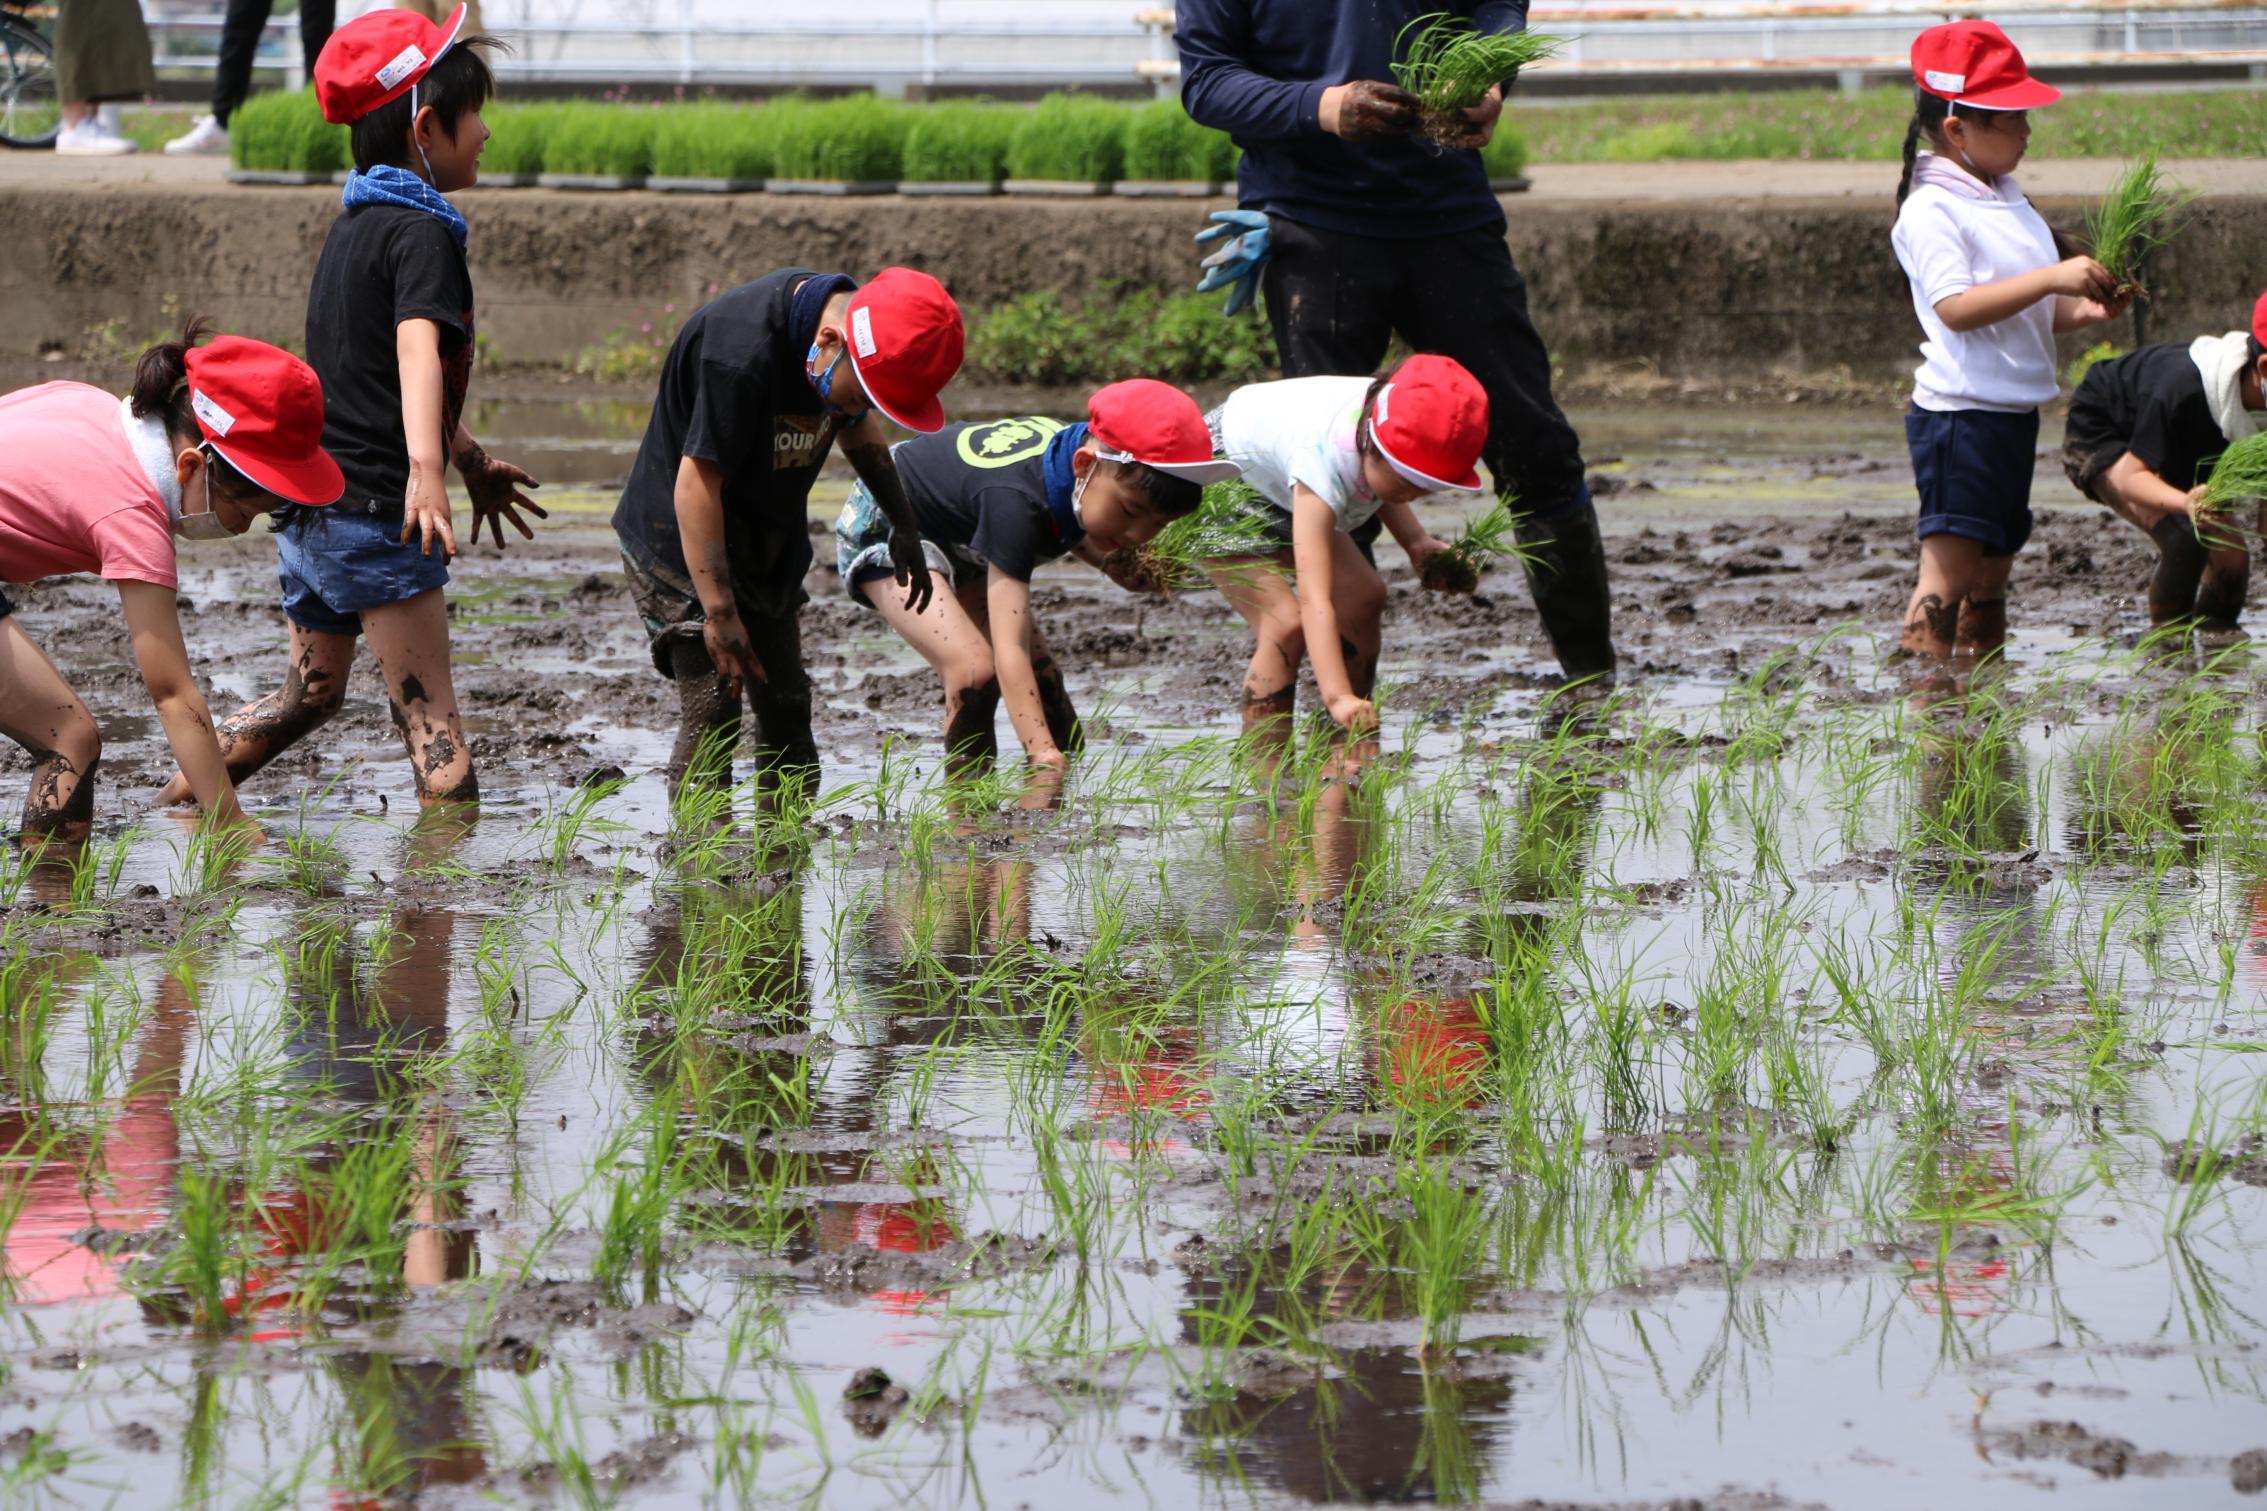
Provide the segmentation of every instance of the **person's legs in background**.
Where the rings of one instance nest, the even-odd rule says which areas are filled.
[[[137,0],[72,0],[59,8],[54,37],[57,91],[61,101],[62,127],[54,147],[59,155],[112,156],[131,154],[137,147],[99,112],[102,102],[143,98],[154,92],[155,80],[150,40]]]

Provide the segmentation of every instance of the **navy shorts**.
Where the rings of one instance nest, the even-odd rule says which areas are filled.
[[[431,556],[422,555],[417,540],[401,543],[402,506],[351,498],[326,508],[299,508],[278,535],[283,610],[292,623],[313,632],[353,637],[361,633],[361,612],[405,601],[449,582],[449,571],[437,546]]]
[[[1907,411],[1906,428],[1920,504],[1917,536],[1951,534],[1981,542],[1987,558],[2016,555],[2030,535],[2033,523],[2030,498],[2040,420],[2038,411],[2004,412],[1981,410],[1931,411],[1914,408]]]

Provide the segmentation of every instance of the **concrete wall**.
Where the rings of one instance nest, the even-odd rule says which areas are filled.
[[[663,328],[710,291],[787,264],[865,272],[898,261],[936,272],[974,312],[1030,289],[1082,290],[1105,278],[1178,289],[1194,281],[1193,233],[1208,206],[1199,202],[725,198],[491,190],[466,195],[481,330],[504,361],[553,362],[648,320]],[[1888,242],[1887,195],[1882,200],[1643,203],[1507,199],[1511,242],[1543,333],[1570,368],[1643,361],[1677,378],[1847,369],[1864,376],[1908,371],[1919,336]],[[80,348],[93,328],[117,319],[129,341],[162,329],[166,305],[212,313],[229,328],[297,346],[309,271],[337,207],[337,189],[22,183],[0,187],[0,215],[12,231],[0,267],[0,356]],[[2189,228],[2151,267],[2147,338],[2168,339],[2241,326],[2267,275],[2267,194],[2201,200]],[[2057,224],[2076,224],[2076,204],[2049,200],[2041,206]],[[2123,344],[2135,339],[2130,320],[2109,332]]]

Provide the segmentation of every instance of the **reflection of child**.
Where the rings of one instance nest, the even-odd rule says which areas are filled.
[[[2250,559],[2239,531],[2199,524],[2192,509],[2198,491],[2223,449],[2258,432],[2267,419],[2267,292],[2253,306],[2250,330],[2201,337],[2187,344],[2158,344],[2091,366],[2071,400],[2063,457],[2065,471],[2078,489],[2148,534],[2158,547],[2159,561],[2147,592],[2151,622],[2158,623],[2195,616],[2209,624],[2232,626],[2244,607]]]
[[[1371,547],[1381,527],[1390,529],[1417,569],[1445,545],[1418,526],[1409,505],[1427,494],[1480,487],[1476,465],[1488,435],[1488,400],[1475,378],[1449,358],[1419,354],[1379,378],[1320,376],[1253,385],[1236,390],[1212,418],[1220,448],[1260,497],[1253,510],[1280,549],[1273,557],[1220,558],[1207,565],[1209,576],[1254,630],[1255,644],[1244,686],[1243,709],[1246,728],[1290,715],[1300,660],[1311,659],[1318,688],[1335,723],[1354,733],[1375,726],[1374,691],[1385,592]],[[1292,567],[1297,587],[1281,571]]]
[[[2106,270],[2091,257],[2058,258],[2052,234],[2010,176],[2029,144],[2028,109],[2059,100],[2059,91],[2030,77],[2020,54],[1997,26],[1982,20],[1931,27],[1911,47],[1917,106],[1908,129],[1893,243],[1926,338],[1906,426],[1920,500],[1918,582],[1906,612],[1901,643],[1907,652],[1938,656],[1995,649],[2005,638],[2005,594],[2014,557],[2031,532],[2030,489],[2041,406],[2058,394],[2053,335],[2110,319],[2125,306]]]
[[[887,521],[864,485],[854,491],[837,524],[838,560],[846,592],[873,605],[900,635],[923,654],[945,683],[947,752],[962,766],[987,763],[994,753],[996,708],[1003,698],[1027,757],[1035,767],[1061,767],[1080,741],[1077,722],[1058,670],[1030,609],[1030,582],[1036,566],[1072,553],[1100,567],[1112,554],[1145,544],[1171,520],[1196,510],[1205,485],[1237,476],[1234,463],[1215,461],[1202,413],[1184,393],[1156,380],[1136,379],[1107,386],[1090,397],[1087,423],[1066,425],[1039,416],[954,426],[896,447],[896,464],[934,570],[951,589],[921,608],[880,587],[892,574]]]

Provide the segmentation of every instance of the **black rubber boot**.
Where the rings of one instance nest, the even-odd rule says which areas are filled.
[[[1547,520],[1521,520],[1516,531],[1519,542],[1533,557],[1526,565],[1528,584],[1548,638],[1563,672],[1570,680],[1591,679],[1604,685],[1613,682],[1617,663],[1611,637],[1611,597],[1596,509],[1585,491],[1577,506]]]

